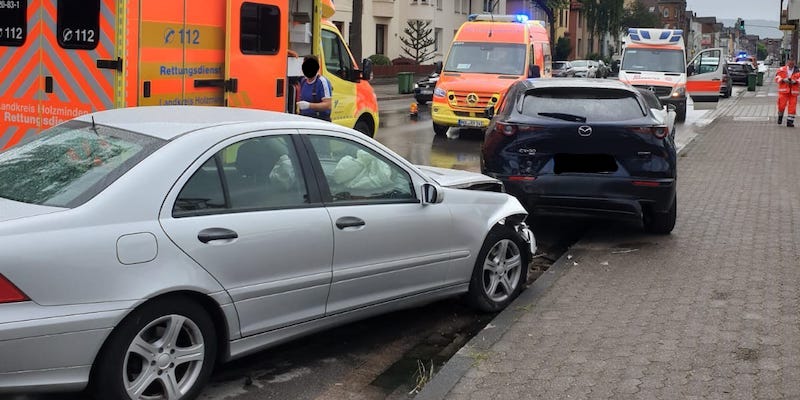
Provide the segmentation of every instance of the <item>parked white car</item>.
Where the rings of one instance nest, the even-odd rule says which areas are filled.
[[[525,223],[527,212],[513,196],[500,192],[458,188],[500,189],[497,181],[484,175],[436,168],[422,170],[358,131],[296,115],[222,107],[142,107],[96,112],[59,125],[0,155],[0,325],[0,391],[79,390],[89,384],[97,399],[191,399],[199,393],[217,362],[227,361],[314,331],[381,313],[462,294],[479,310],[497,311],[507,306],[523,288],[535,242]]]

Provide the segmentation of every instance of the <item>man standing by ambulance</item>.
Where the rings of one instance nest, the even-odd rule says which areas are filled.
[[[787,127],[794,127],[798,95],[800,94],[800,71],[795,65],[795,61],[792,55],[787,61],[786,65],[778,69],[775,79],[779,86],[778,109],[778,124],[782,124],[784,112],[788,105]]]

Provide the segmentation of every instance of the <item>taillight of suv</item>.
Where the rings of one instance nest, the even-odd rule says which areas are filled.
[[[0,273],[0,304],[27,301],[30,299],[25,294],[6,278]]]

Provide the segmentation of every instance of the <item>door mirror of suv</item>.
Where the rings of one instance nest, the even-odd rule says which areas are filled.
[[[433,64],[434,66],[434,71],[438,74],[440,74],[441,73],[443,68],[443,63],[440,61],[438,61]]]
[[[539,66],[537,65],[530,65],[529,70],[528,77],[531,78],[537,78],[541,77],[541,71]]]
[[[422,198],[422,204],[435,204],[440,203],[444,200],[441,191],[434,185],[429,183],[425,183],[421,186]]]
[[[672,112],[676,112],[677,108],[675,105],[670,103],[665,106],[666,110]]]

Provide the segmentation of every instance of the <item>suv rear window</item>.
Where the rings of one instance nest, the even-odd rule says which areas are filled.
[[[621,121],[642,118],[646,114],[635,94],[625,90],[582,88],[558,88],[536,89],[527,92],[523,99],[521,113],[526,116],[541,118],[553,118],[571,121],[593,122],[616,121]]]
[[[89,122],[71,121],[44,131],[27,142],[0,153],[0,197],[25,203],[57,207],[77,207],[95,196],[139,162],[166,142],[156,138],[100,125],[93,127]]]

